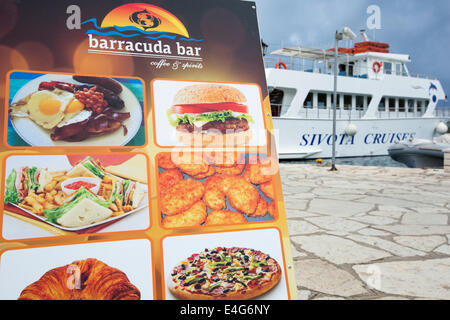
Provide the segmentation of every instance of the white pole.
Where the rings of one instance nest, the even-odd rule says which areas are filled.
[[[333,93],[334,97],[333,102],[333,113],[332,146],[332,166],[330,171],[337,171],[336,164],[336,117],[337,95],[337,79],[338,67],[337,63],[338,49],[338,32],[336,31],[335,41],[334,64],[334,89]]]

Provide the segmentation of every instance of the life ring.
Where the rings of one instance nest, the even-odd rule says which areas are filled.
[[[278,62],[275,66],[276,69],[281,69],[282,66],[286,71],[287,67],[286,64],[282,62]]]
[[[380,72],[382,67],[382,63],[381,63],[377,61],[373,63],[373,70],[375,73],[379,73]]]

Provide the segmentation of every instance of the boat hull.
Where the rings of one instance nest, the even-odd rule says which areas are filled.
[[[437,118],[410,118],[406,119],[373,119],[341,120],[336,120],[336,157],[387,156],[389,145],[414,138],[431,139],[435,136],[435,128],[441,120]],[[280,159],[307,159],[332,158],[332,120],[280,118],[273,118],[278,153]],[[350,122],[358,129],[356,135],[352,136],[344,133]]]
[[[393,160],[403,163],[410,168],[443,168],[444,162],[444,155],[442,151],[438,150],[421,149],[420,147],[411,147],[405,146],[402,148],[393,148],[389,150],[389,154]]]

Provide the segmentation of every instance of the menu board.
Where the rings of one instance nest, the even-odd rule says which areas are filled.
[[[0,98],[5,102],[0,114],[3,125],[0,149],[1,212],[0,219],[0,299],[48,299],[207,300],[248,299],[283,300],[296,298],[296,289],[266,82],[255,6],[253,2],[232,0],[160,0],[135,2],[110,0],[9,1],[1,1],[0,40]]]

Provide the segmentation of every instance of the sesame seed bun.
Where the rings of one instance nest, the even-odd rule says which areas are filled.
[[[173,101],[174,105],[192,104],[209,103],[219,103],[228,102],[239,103],[243,103],[247,102],[246,97],[237,89],[233,87],[225,85],[211,84],[202,84],[200,85],[194,85],[186,87],[180,90],[175,96]]]

